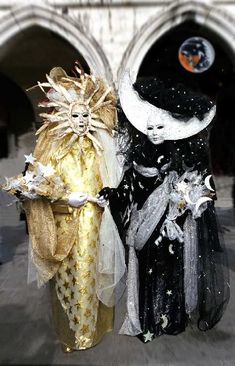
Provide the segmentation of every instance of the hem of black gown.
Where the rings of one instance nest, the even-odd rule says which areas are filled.
[[[165,335],[176,336],[181,333],[185,332],[186,328],[186,327],[183,329],[181,329],[177,331],[173,332],[169,332],[165,331],[158,334],[153,334],[151,341],[153,341],[157,338],[158,338]],[[142,334],[137,335],[137,337],[141,342],[145,343],[149,343],[150,341],[145,341],[144,334],[144,333],[140,333]]]

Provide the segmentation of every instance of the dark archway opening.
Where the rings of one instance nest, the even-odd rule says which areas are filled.
[[[49,72],[54,66],[62,66],[68,74],[71,74],[74,66],[74,62],[78,60],[86,72],[89,72],[89,67],[82,55],[70,44],[60,36],[50,30],[37,26],[33,26],[19,33],[11,39],[0,48],[0,72],[14,82],[23,90],[25,90],[34,85],[39,81],[45,81],[45,74]],[[37,106],[38,102],[43,99],[43,93],[37,88],[32,91],[26,93],[33,106],[35,114],[35,124],[38,126],[41,122],[39,115],[41,111]],[[12,105],[17,106],[17,100],[12,98]]]
[[[234,114],[235,96],[235,61],[231,50],[224,40],[205,26],[202,26],[192,21],[187,21],[165,33],[151,48],[146,55],[142,63],[139,71],[138,78],[147,77],[156,77],[165,81],[170,80],[174,83],[182,83],[195,91],[201,92],[216,101],[217,107],[216,118],[210,136],[210,145],[211,159],[213,171],[216,176],[235,176],[235,118]],[[213,65],[206,71],[202,73],[192,73],[185,70],[181,65],[178,59],[178,51],[182,43],[189,38],[198,36],[204,37],[209,40],[213,46],[215,51],[215,59]]]
[[[234,74],[234,66],[231,55],[231,51],[222,39],[205,27],[199,25],[192,21],[188,21],[172,29],[166,33],[153,45],[146,55],[141,65],[138,76],[154,76],[159,77],[164,80],[169,79],[175,82],[181,82],[193,89],[204,93],[214,98],[216,98],[221,87],[231,80],[231,74]],[[192,73],[185,70],[181,65],[178,59],[178,51],[182,43],[188,38],[200,36],[209,40],[212,44],[215,50],[215,60],[212,66],[206,71],[202,73]]]
[[[11,142],[17,145],[17,140],[19,136],[27,132],[32,126],[34,119],[34,113],[32,105],[30,101],[23,90],[15,83],[10,79],[4,75],[0,74],[0,82],[1,86],[0,95],[0,158],[7,158],[10,152],[10,148]],[[13,137],[13,141],[9,141],[12,139]]]

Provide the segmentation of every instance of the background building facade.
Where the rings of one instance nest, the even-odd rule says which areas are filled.
[[[8,1],[0,0],[0,77],[1,81],[0,120],[0,176],[16,174],[23,165],[23,154],[31,152],[35,143],[34,134],[36,128],[40,123],[39,110],[36,103],[42,98],[41,92],[36,89],[26,93],[26,89],[34,85],[37,80],[45,81],[45,74],[54,66],[60,65],[70,72],[76,59],[80,61],[86,70],[90,69],[105,77],[116,86],[123,70],[130,68],[133,78],[144,76],[160,76],[165,73],[179,74],[179,80],[184,79],[181,68],[175,68],[174,54],[178,47],[187,37],[200,35],[209,39],[214,45],[216,52],[216,62],[212,72],[198,83],[201,90],[215,97],[219,94],[226,95],[227,106],[233,104],[233,86],[235,51],[235,0],[195,0],[191,1],[179,0],[172,1],[164,0],[58,0]],[[231,114],[227,119],[230,133],[220,141],[224,128],[223,111],[222,113],[223,122],[219,123],[211,144],[212,150],[217,157],[215,159],[216,173],[228,176],[223,196],[227,194],[230,201],[235,162],[230,164],[228,169],[224,165],[230,155],[234,155],[230,161],[235,161],[235,154],[231,150],[225,152],[225,142],[229,138],[228,146],[235,145],[235,133]],[[218,164],[220,158],[224,161]]]

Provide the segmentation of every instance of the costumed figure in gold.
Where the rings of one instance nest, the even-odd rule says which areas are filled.
[[[78,77],[69,77],[61,67],[53,68],[44,83],[37,83],[47,98],[39,106],[49,108],[49,112],[40,114],[44,120],[42,127],[37,131],[38,139],[34,153],[26,156],[26,168],[22,175],[8,179],[4,189],[21,199],[26,213],[31,242],[30,253],[33,265],[37,271],[37,277],[39,285],[50,281],[51,285],[55,323],[58,336],[64,347],[78,350],[90,348],[99,342],[104,334],[113,329],[113,307],[122,290],[122,280],[125,270],[125,263],[123,249],[118,233],[108,208],[103,200],[96,197],[99,191],[106,185],[112,186],[117,185],[120,177],[119,168],[116,158],[113,135],[117,120],[116,113],[116,98],[111,88],[100,78],[86,74],[76,66]]]

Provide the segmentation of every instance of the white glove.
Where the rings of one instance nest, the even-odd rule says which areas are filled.
[[[69,195],[68,200],[68,204],[73,207],[80,207],[86,203],[88,198],[88,195],[84,193],[78,192],[73,192]]]
[[[101,207],[103,207],[103,208],[107,206],[109,203],[109,201],[108,200],[103,197],[105,196],[98,196],[97,199],[96,203]]]

